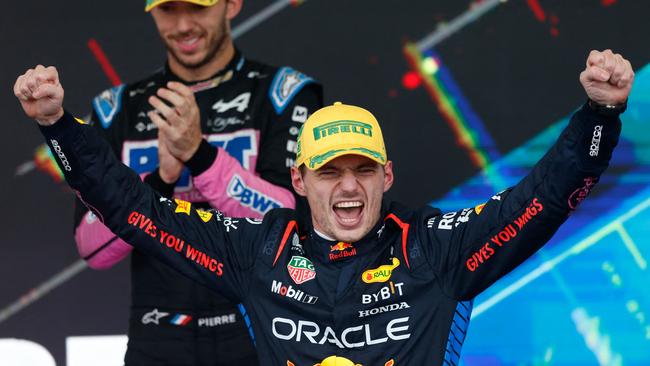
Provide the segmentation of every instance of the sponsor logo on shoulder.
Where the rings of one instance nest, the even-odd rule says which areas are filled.
[[[295,255],[292,256],[288,265],[287,266],[289,274],[293,280],[297,284],[301,284],[310,280],[316,277],[315,268],[310,260],[304,257]]]
[[[506,191],[504,190],[502,190],[502,191],[496,194],[491,197],[492,200],[496,200],[500,201],[501,199],[502,194]]]
[[[184,213],[188,215],[190,215],[191,203],[183,200],[178,199],[174,199],[177,205],[175,211],[175,213]]]
[[[434,227],[437,217],[433,217],[429,219],[428,219],[427,223],[427,227],[428,229],[432,229]]]
[[[259,213],[264,214],[274,208],[279,208],[282,206],[271,198],[247,186],[240,176],[235,174],[230,181],[227,188],[227,195],[240,202],[244,206],[248,207]]]
[[[452,230],[453,228],[458,226],[469,221],[469,217],[474,210],[474,209],[470,208],[466,208],[459,212],[450,212],[443,215],[442,216],[438,225],[438,229],[445,230]]]
[[[384,282],[388,281],[391,278],[393,270],[399,266],[400,262],[398,258],[394,257],[392,259],[392,264],[386,265],[382,265],[374,269],[370,269],[363,272],[362,277],[363,282],[367,283]]]
[[[295,300],[303,303],[310,304],[315,304],[319,298],[315,296],[309,295],[298,289],[293,288],[291,285],[287,286],[283,285],[283,283],[279,281],[273,280],[271,288],[272,292]]]
[[[281,114],[296,94],[307,84],[313,80],[313,79],[289,67],[282,67],[276,74],[271,84],[269,91],[269,96],[275,109],[278,114]]]
[[[211,212],[200,209],[197,209],[195,210],[198,216],[205,222],[208,223],[213,216],[213,213]]]
[[[121,97],[125,87],[124,84],[104,91],[96,97],[94,98],[93,103],[94,108],[104,128],[108,128],[112,122],[115,115],[120,111],[122,102]]]

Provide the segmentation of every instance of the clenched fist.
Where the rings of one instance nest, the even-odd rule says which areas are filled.
[[[35,120],[41,125],[52,125],[64,115],[63,105],[64,91],[60,83],[57,70],[53,67],[46,67],[39,65],[32,69],[28,70],[17,78],[14,87],[14,94],[19,100],[23,109],[27,116]]]
[[[616,105],[624,103],[627,99],[633,83],[634,77],[634,73],[631,64],[619,54],[614,54],[610,49],[603,51],[591,51],[588,57],[585,70],[580,75],[580,81],[590,99],[595,102],[602,105]]]

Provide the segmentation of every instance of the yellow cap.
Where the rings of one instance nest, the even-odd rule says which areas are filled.
[[[382,132],[376,119],[368,110],[355,106],[343,104],[337,101],[334,105],[321,108],[310,116],[301,128],[298,140],[296,166],[304,165],[311,170],[316,170],[333,159],[340,156],[350,154],[365,156],[377,162],[382,165],[386,165],[387,157]]]
[[[146,0],[145,11],[148,12],[155,7],[159,5],[167,2],[176,1],[182,1],[194,4],[205,6],[211,6],[217,3],[220,0]]]

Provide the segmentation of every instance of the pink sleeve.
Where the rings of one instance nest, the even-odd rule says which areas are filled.
[[[128,244],[111,232],[93,213],[89,211],[84,216],[75,231],[75,239],[78,251],[80,255],[88,264],[91,268],[99,270],[104,269],[108,269],[129,255],[133,247]]]
[[[272,184],[242,167],[238,161],[220,147],[216,159],[208,169],[201,174],[193,178],[193,184],[206,199],[211,206],[223,212],[228,216],[241,217],[262,218],[265,213],[274,208],[295,208],[295,198],[292,192],[284,188]]]

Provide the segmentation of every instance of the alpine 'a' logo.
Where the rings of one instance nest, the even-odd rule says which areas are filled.
[[[287,266],[289,274],[293,280],[297,284],[301,284],[314,278],[315,278],[316,274],[314,267],[311,261],[305,257],[299,256],[292,256],[290,261]]]

